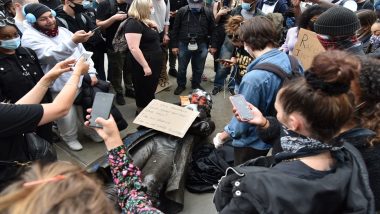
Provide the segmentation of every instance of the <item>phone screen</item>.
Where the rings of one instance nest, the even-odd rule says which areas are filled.
[[[230,100],[234,107],[236,108],[239,115],[242,120],[249,120],[253,119],[253,115],[250,110],[248,106],[244,97],[244,96],[238,94],[230,97]]]
[[[91,117],[89,121],[90,123],[90,127],[94,127],[101,128],[103,127],[99,124],[95,123],[95,120],[99,117],[106,119],[108,119],[110,114],[110,112],[114,98],[115,95],[111,93],[96,92],[95,98],[92,107]]]

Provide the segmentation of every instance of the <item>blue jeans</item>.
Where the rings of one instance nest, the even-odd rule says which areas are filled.
[[[223,64],[218,63],[217,67],[216,72],[214,83],[214,87],[222,87],[224,86],[224,82],[231,70],[231,68],[227,68],[222,65]],[[233,56],[232,55],[234,49],[234,47],[233,45],[227,37],[226,37],[220,51],[219,57],[217,58],[222,59],[229,59]]]
[[[205,43],[198,43],[198,48],[196,51],[192,51],[188,50],[188,43],[180,42],[179,43],[178,68],[177,82],[178,86],[185,87],[187,79],[186,78],[186,73],[188,65],[191,59],[192,71],[192,86],[196,86],[200,85],[201,81],[201,77],[203,73],[205,65],[207,55],[208,51],[208,45]]]

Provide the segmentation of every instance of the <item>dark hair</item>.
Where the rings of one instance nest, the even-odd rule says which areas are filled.
[[[367,128],[373,130],[378,134],[368,142],[372,145],[376,143],[380,143],[380,60],[375,59],[371,58],[361,58],[361,71],[359,75],[360,95],[359,104],[365,104],[355,112],[360,124],[363,128]]]
[[[351,103],[347,94],[351,83],[358,71],[359,67],[359,62],[357,58],[345,52],[335,50],[333,51],[327,51],[320,54],[315,57],[309,70],[305,72],[305,78],[300,78],[291,84],[285,85],[279,92],[278,99],[283,108],[284,112],[288,115],[294,112],[300,113],[308,123],[308,130],[313,138],[326,142],[339,132],[342,127],[350,120],[353,112],[353,108]]]
[[[272,22],[267,18],[263,16],[256,16],[244,22],[240,27],[240,36],[239,34],[240,39],[246,43],[254,50],[261,50],[265,49],[268,45],[271,45],[275,47],[278,45],[276,40],[277,36],[273,36],[276,35],[276,31]]]
[[[310,30],[314,31],[313,23],[310,22],[313,17],[321,14],[327,10],[328,8],[318,5],[313,5],[305,10],[300,16],[297,21],[298,27],[298,28],[302,28],[307,29],[309,26]]]
[[[366,27],[371,27],[373,23],[375,23],[377,19],[376,13],[375,12],[371,10],[365,9],[366,10],[362,10],[356,11],[356,14],[360,22],[361,26],[361,28]]]

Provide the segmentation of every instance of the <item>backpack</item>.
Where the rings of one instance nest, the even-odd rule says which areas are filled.
[[[276,65],[271,63],[261,63],[256,65],[251,69],[254,70],[263,70],[274,74],[280,78],[281,80],[280,88],[285,83],[289,82],[289,81],[298,77],[302,76],[302,75],[299,71],[299,66],[298,61],[294,56],[288,55],[291,66],[291,73],[288,73],[283,70],[283,69]]]
[[[121,22],[118,28],[112,41],[112,45],[115,52],[124,52],[128,50],[128,47],[127,43],[123,29],[123,28],[126,23],[130,18],[127,18],[127,19]]]
[[[291,67],[291,73],[286,73],[283,69],[276,65],[271,63],[261,63],[256,65],[251,69],[254,70],[263,70],[274,74],[281,79],[281,83],[280,84],[279,89],[285,84],[291,80],[302,76],[302,75],[299,71],[299,65],[298,61],[294,56],[288,55]],[[269,115],[265,115],[268,116],[276,116],[276,111],[274,107],[275,97],[276,96],[274,96],[271,102],[271,110],[269,111]]]

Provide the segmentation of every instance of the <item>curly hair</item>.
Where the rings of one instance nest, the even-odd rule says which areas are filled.
[[[380,60],[372,58],[362,58],[361,69],[360,76],[359,74],[360,95],[359,102],[364,103],[363,107],[357,110],[357,114],[356,117],[360,120],[360,124],[363,128],[367,128],[377,133],[376,137],[372,138],[369,143],[373,145],[380,142]]]
[[[321,15],[324,11],[325,12],[328,8],[318,5],[313,5],[305,10],[300,16],[297,21],[298,27],[298,28],[302,28],[306,29],[310,28],[310,30],[314,31],[313,27],[313,23],[311,20],[313,17]]]
[[[226,34],[238,34],[238,32],[242,23],[244,22],[244,18],[242,16],[236,15],[237,16],[233,16],[228,19],[225,25],[225,30]]]

